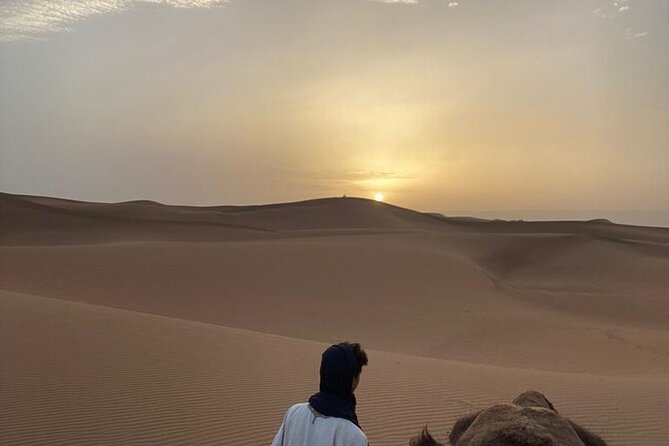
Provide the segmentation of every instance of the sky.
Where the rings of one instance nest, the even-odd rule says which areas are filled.
[[[583,217],[643,212],[643,223],[669,225],[669,0],[420,0],[414,1],[320,0],[2,0],[0,6],[0,191],[99,201],[147,199],[176,204],[256,204],[342,195],[372,197],[380,191],[388,202],[423,211],[466,210],[469,214],[523,212],[559,217],[566,212]]]

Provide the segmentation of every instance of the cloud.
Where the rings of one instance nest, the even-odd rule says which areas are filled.
[[[460,5],[459,4],[457,1],[453,1],[455,2],[449,2],[448,4],[448,8],[454,8]]]
[[[0,6],[0,41],[9,41],[42,38],[51,33],[70,31],[75,23],[96,16],[125,11],[142,4],[152,4],[163,5],[176,8],[204,8],[223,5],[229,0],[3,0]]]
[[[632,28],[627,28],[625,33],[625,37],[630,40],[633,39],[646,37],[649,33],[650,32],[633,32]]]
[[[613,18],[617,15],[617,11],[610,8],[602,7],[600,7],[593,10],[593,14],[603,19],[609,19]]]
[[[286,177],[300,184],[318,188],[324,191],[341,190],[351,193],[359,193],[380,187],[387,189],[392,189],[400,184],[405,184],[418,178],[419,176],[405,172],[385,170],[345,170],[341,171],[337,170],[312,170],[304,168],[297,169],[290,167],[284,167],[283,170]]]
[[[594,10],[593,9],[593,14],[603,19],[613,19],[619,14],[628,10],[631,7],[627,4],[627,0],[608,0],[600,3],[600,6]]]
[[[622,34],[625,38],[629,40],[648,37],[649,33],[648,31],[635,31],[633,27],[629,27],[630,21],[630,17],[628,11],[630,11],[632,5],[637,5],[634,1],[628,0],[605,0],[600,3],[601,6],[593,10],[593,14],[602,19],[609,19],[619,21],[621,27],[628,26]],[[668,4],[666,2],[664,6]]]
[[[232,0],[0,0],[0,42],[44,38],[53,33],[71,31],[75,23],[97,16],[105,14],[118,13],[129,10],[142,4],[154,4],[177,8],[205,8],[221,6]],[[371,0],[388,4],[417,4],[419,0]],[[449,7],[453,4],[457,5],[457,2],[450,2]]]
[[[350,171],[341,178],[349,181],[360,182],[365,182],[377,180],[403,180],[414,179],[415,176],[404,174],[394,171],[359,170],[355,171]]]

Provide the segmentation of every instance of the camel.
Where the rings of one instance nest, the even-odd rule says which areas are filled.
[[[464,416],[454,423],[448,440],[452,446],[607,446],[606,442],[598,436],[559,414],[553,405],[542,393],[535,391],[527,391],[515,398],[512,404],[496,405],[484,410]],[[425,428],[419,435],[411,439],[410,446],[444,446],[434,439]]]

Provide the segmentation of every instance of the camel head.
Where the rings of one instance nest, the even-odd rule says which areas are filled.
[[[542,393],[535,391],[527,391],[517,396],[511,404],[497,405],[465,416],[456,421],[451,430],[449,441],[451,446],[606,446],[605,442],[599,437],[560,415],[551,402]],[[410,446],[445,446],[432,437],[426,427],[420,434],[410,440]]]

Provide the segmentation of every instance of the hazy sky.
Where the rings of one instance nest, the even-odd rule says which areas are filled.
[[[172,203],[211,204],[265,203],[344,194],[371,197],[380,190],[390,202],[422,210],[621,209],[669,210],[669,0],[537,0],[383,1],[357,0],[1,0],[0,7],[0,185],[2,191],[109,201],[143,198]]]

